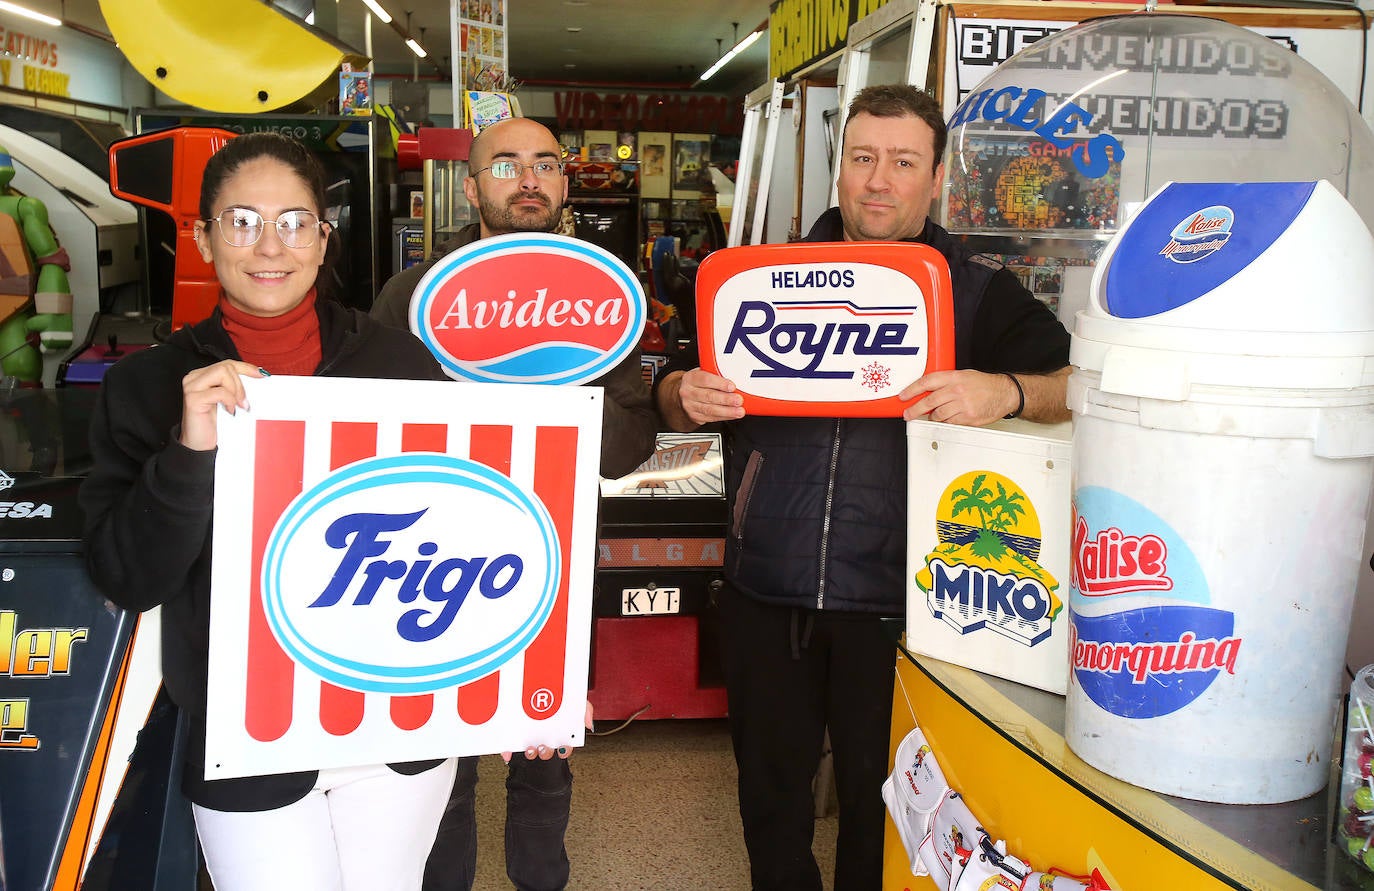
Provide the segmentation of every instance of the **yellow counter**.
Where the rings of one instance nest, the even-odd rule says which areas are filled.
[[[1081,876],[1097,869],[1116,891],[1251,889],[1255,891],[1319,891],[1323,889],[1374,889],[1374,877],[1357,869],[1328,843],[1332,800],[1325,790],[1305,800],[1284,805],[1232,806],[1195,802],[1154,793],[1109,777],[1075,757],[1062,737],[1064,698],[905,651],[898,657],[890,747],[890,761],[903,737],[919,722],[951,787],[959,791],[991,837],[1006,840],[1008,851],[1041,871],[1053,866]],[[914,878],[894,824],[887,822],[883,891],[932,891],[938,887],[929,877]]]

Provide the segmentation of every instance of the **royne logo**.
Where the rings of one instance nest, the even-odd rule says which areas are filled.
[[[1032,647],[1049,637],[1063,605],[1055,593],[1060,583],[1038,563],[1042,538],[1037,512],[1021,488],[1009,479],[990,471],[972,471],[952,480],[937,504],[936,530],[940,543],[926,558],[926,565],[915,577],[916,584],[925,594],[930,613],[964,635],[984,629]]]
[[[562,570],[556,530],[542,502],[499,472],[468,460],[437,453],[367,459],[341,468],[295,499],[281,516],[265,546],[261,581],[266,622],[285,651],[325,680],[350,689],[398,694],[431,692],[486,676],[522,652],[545,624],[553,609]]]
[[[817,388],[818,398],[872,399],[894,395],[924,371],[927,328],[922,293],[912,280],[882,267],[854,264],[836,264],[829,267],[797,269],[767,267],[745,271],[731,278],[716,295],[714,315],[721,373],[734,381],[749,381],[752,392],[780,399],[794,392],[799,384]]]
[[[581,384],[602,376],[630,354],[638,343],[645,321],[645,300],[638,279],[620,260],[596,245],[553,234],[518,233],[479,240],[444,257],[419,281],[410,303],[410,326],[454,379],[501,383]]]
[[[1199,261],[1221,249],[1230,238],[1234,222],[1234,213],[1228,206],[1214,205],[1192,213],[1179,222],[1170,233],[1170,240],[1158,253],[1176,263],[1187,264]]]
[[[1071,677],[1091,701],[1114,715],[1143,720],[1179,711],[1203,694],[1221,675],[1235,676],[1243,641],[1235,632],[1235,614],[1210,607],[1206,580],[1190,548],[1166,522],[1126,495],[1100,487],[1082,487],[1075,493],[1071,583],[1070,640]]]
[[[697,273],[697,322],[702,367],[734,381],[747,413],[765,415],[875,417],[899,415],[908,403],[899,398],[904,389],[928,371],[953,367],[953,314],[948,262],[930,246],[900,242],[839,242],[743,246],[712,252]]]

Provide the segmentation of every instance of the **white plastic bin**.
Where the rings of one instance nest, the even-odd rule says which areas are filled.
[[[1066,705],[1066,739],[1083,760],[1123,780],[1168,794],[1226,803],[1271,803],[1299,799],[1318,791],[1328,779],[1336,704],[1374,471],[1374,241],[1357,214],[1331,186],[1322,183],[1172,184],[1161,189],[1109,246],[1097,268],[1089,307],[1078,315],[1068,399],[1074,414],[1074,527],[1070,589],[1070,682]]]

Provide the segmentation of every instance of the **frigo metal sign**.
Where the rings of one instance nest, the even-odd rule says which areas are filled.
[[[579,745],[587,676],[602,402],[601,388],[277,377],[245,380],[252,411],[220,415],[215,501],[206,776],[216,778],[523,749],[529,744]]]

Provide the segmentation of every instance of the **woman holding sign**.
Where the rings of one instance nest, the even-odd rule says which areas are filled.
[[[455,760],[333,769],[208,781],[204,779],[211,568],[211,535],[218,410],[249,410],[243,380],[276,374],[444,380],[441,370],[418,339],[316,295],[316,281],[329,253],[331,224],[321,218],[325,205],[323,170],[302,144],[274,133],[256,133],[234,138],[205,167],[195,239],[201,256],[213,266],[221,286],[219,305],[208,319],[175,332],[164,344],[122,359],[105,377],[90,431],[94,468],[81,490],[89,573],[114,604],[138,611],[161,605],[163,674],[167,692],[189,718],[190,733],[183,789],[191,803],[210,875],[218,889],[417,889],[453,779]]]

